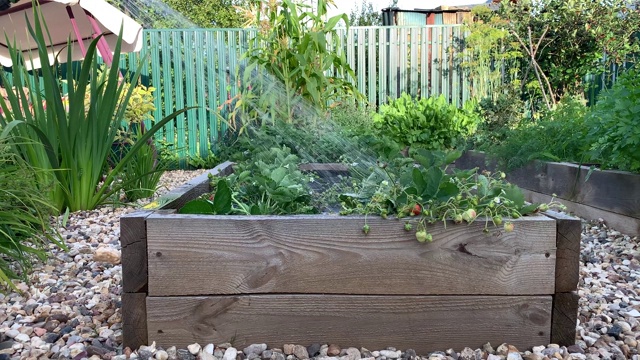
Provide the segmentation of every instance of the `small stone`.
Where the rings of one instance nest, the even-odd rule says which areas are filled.
[[[273,355],[273,351],[271,350],[266,350],[261,354],[261,358],[264,360],[268,360],[271,359],[272,355]]]
[[[617,324],[616,324],[610,328],[609,329],[606,333],[608,335],[613,337],[617,339],[619,338],[621,333],[622,333],[622,328]]]
[[[283,349],[285,355],[292,355],[294,351],[295,345],[291,344],[284,344]]]
[[[347,349],[346,350],[346,360],[360,360],[361,358],[361,354],[360,352],[357,348],[351,347]]]
[[[225,352],[223,358],[223,360],[236,360],[236,357],[238,353],[237,351],[238,350],[233,347],[228,347]]]
[[[521,356],[521,359],[528,360],[543,360],[544,358],[544,356],[539,353],[529,353],[531,354],[526,354],[523,356]],[[509,357],[506,358],[509,359]]]
[[[638,341],[632,336],[626,336],[624,339],[624,343],[630,347],[633,348],[638,346]]]
[[[146,350],[139,350],[138,353],[138,357],[142,360],[147,360],[152,359],[153,355],[154,354],[150,351]]]
[[[14,340],[22,342],[26,342],[30,341],[30,339],[29,335],[21,333],[14,337]]]
[[[417,357],[416,351],[412,349],[407,349],[404,354],[403,357],[403,359],[413,360],[414,359]]]
[[[506,343],[502,343],[496,350],[496,354],[500,355],[505,356],[508,354],[509,350],[508,346]]]
[[[626,334],[631,333],[632,329],[632,328],[628,322],[622,321],[620,321],[615,324],[621,328],[622,332]]]
[[[177,359],[180,360],[195,360],[195,356],[188,351],[190,350],[182,349],[178,349],[177,352]]]
[[[523,359],[519,352],[509,352],[506,359],[509,360],[523,360]],[[537,353],[536,356],[538,356]]]
[[[488,342],[489,343],[485,343],[482,347],[482,350],[487,353],[490,354],[494,353],[495,351],[491,344]]]
[[[212,343],[208,344],[203,348],[203,351],[211,355],[215,354],[214,353],[215,348],[214,344],[210,344]]]
[[[401,357],[401,351],[382,350],[381,352],[380,350],[380,355],[385,357],[389,359],[396,359]]]
[[[584,354],[584,350],[578,345],[574,344],[567,347],[567,352],[571,354]]]
[[[627,317],[640,317],[640,311],[634,309],[624,314]]]
[[[307,351],[306,347],[305,347],[301,345],[295,345],[293,355],[297,357],[296,358],[303,360],[305,359],[309,359],[309,355]]]
[[[494,354],[490,354],[488,355],[486,360],[504,360],[499,356]]]
[[[327,350],[327,355],[330,356],[337,356],[340,354],[341,350],[342,349],[338,346],[334,344],[330,344]]]
[[[168,360],[176,360],[177,358],[177,350],[175,346],[172,346],[167,349],[166,350],[168,356]]]
[[[284,354],[280,352],[275,352],[275,350],[272,354],[271,360],[284,360],[286,359]]]
[[[52,333],[46,333],[42,338],[46,343],[50,343],[50,344],[54,343],[58,340],[60,336],[58,334]]]
[[[96,355],[102,357],[100,358],[104,358],[106,354],[109,351],[106,349],[91,345],[87,347],[86,346],[86,351],[89,356],[91,356]]]
[[[209,352],[201,351],[200,350],[198,357],[199,360],[216,360],[216,359],[213,355],[208,353]],[[254,355],[256,354],[251,354]]]
[[[197,343],[193,343],[195,344],[188,345],[187,348],[191,354],[196,355],[200,352],[201,348],[201,346]],[[233,359],[234,360],[235,360],[235,354]]]
[[[20,334],[20,333],[21,332],[16,329],[10,329],[6,331],[4,335],[9,338],[13,339]]]
[[[103,247],[96,249],[93,258],[94,261],[97,262],[109,263],[115,265],[119,264],[121,259],[121,253],[117,249],[109,247]]]
[[[36,336],[41,337],[48,332],[47,331],[47,330],[43,328],[39,327],[35,327],[33,330],[36,335]]]
[[[307,346],[307,351],[310,357],[314,357],[318,355],[320,353],[321,345],[321,344],[316,343],[314,344],[313,344],[308,347]]]
[[[244,354],[248,355],[253,354],[259,355],[267,349],[267,345],[263,343],[264,344],[253,344],[243,349]]]
[[[459,356],[459,359],[462,360],[482,360],[480,359],[476,359],[475,353],[474,350],[468,347],[465,347],[461,352]]]
[[[542,352],[545,348],[545,346],[536,346],[532,348],[532,352],[535,353],[542,353]]]
[[[168,360],[169,356],[167,352],[163,350],[158,350],[155,355],[155,359],[158,360]]]

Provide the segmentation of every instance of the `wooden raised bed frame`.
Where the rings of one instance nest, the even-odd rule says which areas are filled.
[[[525,166],[507,173],[507,180],[523,189],[527,200],[534,202],[549,202],[553,193],[574,214],[589,219],[595,219],[602,218],[606,220],[607,225],[631,236],[640,236],[640,195],[640,175],[628,172],[608,170],[603,171],[597,170],[590,173],[589,166],[580,166],[574,163],[534,161]],[[469,169],[476,167],[493,171],[497,168],[497,163],[488,160],[484,152],[476,151],[466,151],[460,159],[456,160],[456,166]]]
[[[483,224],[431,226],[434,242],[422,245],[395,219],[368,218],[372,231],[366,236],[361,231],[363,217],[317,216],[209,216],[176,214],[175,209],[209,190],[208,174],[229,174],[232,163],[224,163],[166,196],[170,201],[159,210],[136,212],[121,218],[123,285],[122,301],[124,345],[134,348],[155,341],[162,346],[230,342],[239,347],[262,342],[278,347],[285,343],[303,344],[326,343],[379,349],[394,346],[400,349],[412,348],[421,353],[438,350],[507,342],[523,349],[552,342],[567,345],[574,343],[578,304],[577,289],[581,225],[578,219],[555,213],[515,219],[515,231],[506,233],[494,227],[488,235],[482,233]]]

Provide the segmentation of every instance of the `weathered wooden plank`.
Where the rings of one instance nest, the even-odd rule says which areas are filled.
[[[589,220],[598,219],[600,218],[605,220],[607,225],[608,226],[630,236],[640,236],[640,219],[638,219],[618,214],[583,204],[561,199],[560,202],[567,207],[568,211],[581,217]],[[540,203],[548,202],[553,198],[549,195],[540,193],[524,189],[522,189],[523,192],[527,201]]]
[[[193,343],[222,343],[234,339],[234,346],[241,348],[249,344],[264,342],[273,347],[288,343],[300,344],[325,343],[379,349],[392,345],[400,349],[412,348],[421,354],[449,348],[480,347],[485,343],[499,344],[505,342],[522,349],[548,343],[550,339],[552,296],[532,296],[528,297],[510,296],[390,296],[316,295],[246,295],[239,296],[181,297],[147,297],[149,340],[156,341],[159,346],[186,346]]]
[[[593,171],[589,176],[589,167],[568,163],[534,161],[526,166],[512,171],[507,174],[507,180],[516,184],[522,188],[544,194],[556,194],[558,198],[582,204],[626,216],[640,219],[640,196],[629,196],[629,194],[640,194],[640,175],[619,171]],[[465,153],[463,157],[456,161],[456,166],[469,167],[479,166],[485,164],[487,169],[491,170],[495,169],[495,162],[488,162],[484,153],[475,151]]]
[[[367,236],[361,232],[365,217],[323,216],[250,216],[152,215],[147,218],[150,295],[155,296],[260,293],[408,294],[415,295],[444,294],[476,294],[533,295],[554,293],[556,232],[555,220],[543,216],[525,217],[514,221],[516,229],[510,234],[491,226],[489,235],[483,233],[484,222],[477,221],[470,225],[438,224],[429,227],[435,241],[428,244],[419,244],[412,233],[404,231],[402,221],[369,217],[367,221],[371,229]]]
[[[120,217],[120,238],[122,253],[123,292],[132,293],[143,292],[147,292],[147,278],[148,274],[147,267],[147,245],[146,218],[153,212],[149,211],[138,211]]]
[[[578,314],[578,307],[579,297],[576,292],[569,292],[567,293],[558,293],[553,296],[553,308],[551,330],[551,342],[563,346],[567,346],[575,344],[576,336],[576,330]]]
[[[161,197],[159,201],[166,199],[166,204],[160,208],[163,209],[177,209],[179,208],[189,201],[194,199],[210,190],[209,181],[209,175],[218,176],[224,176],[233,173],[232,162],[227,161],[206,172],[199,176],[192,179],[185,184],[169,192]]]
[[[133,349],[137,349],[142,345],[146,345],[150,343],[148,342],[147,321],[146,294],[142,293],[123,293],[122,296],[123,342],[123,346]]]
[[[546,211],[545,215],[556,220],[556,226],[557,230],[556,237],[556,270],[555,289],[556,293],[569,292],[576,290],[579,282],[579,272],[580,250],[582,226],[579,218],[553,211]]]
[[[561,163],[536,161],[526,166],[508,173],[509,179],[526,189],[547,194],[556,194],[559,198],[583,204],[624,215],[640,219],[640,196],[629,196],[629,194],[640,194],[640,175],[617,171],[593,171],[586,182],[590,167],[567,163]]]

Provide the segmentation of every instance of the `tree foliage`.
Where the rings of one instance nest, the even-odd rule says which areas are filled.
[[[467,40],[477,53],[482,53],[499,64],[504,53],[521,60],[516,68],[519,72],[517,81],[522,87],[523,93],[529,93],[550,108],[566,95],[582,93],[585,87],[584,76],[588,74],[608,73],[612,64],[619,64],[633,59],[640,50],[640,45],[635,34],[640,25],[640,13],[634,9],[633,2],[629,0],[590,1],[573,0],[523,0],[515,2],[501,2],[501,7],[495,14],[485,11],[476,17],[484,26],[471,25],[472,38]]]
[[[168,5],[181,13],[198,26],[204,28],[208,28],[212,27],[219,28],[240,28],[245,21],[241,13],[237,10],[236,6],[240,7],[247,6],[248,0],[164,0]]]
[[[356,5],[351,11],[349,16],[350,26],[378,26],[382,25],[381,17],[380,13],[375,11],[373,7],[372,3],[366,0],[362,0],[361,6]]]

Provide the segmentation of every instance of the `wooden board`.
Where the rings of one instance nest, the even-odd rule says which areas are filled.
[[[589,175],[590,170],[588,166],[581,166],[570,163],[564,163],[535,161],[523,167],[512,171],[507,174],[507,180],[524,189],[548,195],[556,194],[558,198],[631,218],[640,219],[640,196],[634,196],[631,194],[640,194],[640,175],[621,171],[594,171]],[[456,160],[455,166],[462,169],[477,167],[494,171],[496,167],[496,163],[487,159],[486,155],[482,152],[476,151],[466,151],[460,159]]]
[[[163,199],[167,201],[165,205],[160,208],[162,209],[178,209],[188,202],[209,191],[210,189],[210,184],[209,175],[218,176],[230,175],[233,171],[233,162],[227,161],[206,172],[199,176],[192,179],[188,182],[162,196],[159,201]]]
[[[491,225],[489,234],[482,233],[484,222],[477,221],[470,225],[450,223],[445,230],[442,223],[429,227],[434,239],[433,243],[421,244],[415,240],[414,232],[403,231],[403,220],[369,217],[370,234],[361,233],[364,217],[319,216],[252,216],[152,215],[147,218],[149,262],[149,296],[273,293],[294,293],[443,295],[447,294],[524,295],[554,294],[555,290],[556,228],[554,220],[543,216],[525,217],[515,221],[515,231],[508,233]]]
[[[149,211],[136,211],[136,212],[121,216],[120,219],[120,238],[122,253],[123,292],[131,293],[146,292],[147,288],[148,271],[147,266],[147,247],[146,218],[153,212]]]
[[[149,344],[147,336],[147,323],[146,294],[142,293],[122,293],[122,308],[123,330],[123,346],[133,349],[138,349],[141,345],[145,345]]]
[[[588,220],[604,219],[607,225],[608,226],[630,236],[640,236],[640,219],[629,217],[586,205],[565,200],[561,200],[561,203],[567,207],[569,212],[570,212]],[[536,202],[548,202],[552,199],[549,195],[523,189],[523,192],[527,201]]]
[[[563,346],[567,346],[575,344],[579,305],[579,295],[575,292],[570,292],[568,293],[559,293],[554,295],[553,300],[553,309],[551,333],[551,342]]]
[[[382,349],[391,346],[401,349],[414,349],[420,354],[449,348],[460,349],[467,346],[478,348],[487,342],[497,345],[506,342],[522,349],[549,343],[550,336],[552,296],[513,297],[509,296],[365,296],[343,295],[244,295],[239,296],[183,297],[151,297],[147,298],[149,341],[156,341],[159,346],[186,346],[193,343],[220,343],[232,341],[238,349],[253,343],[266,343],[271,347],[279,347],[283,344],[290,343],[308,346],[313,343],[334,343],[344,347],[350,346]]]
[[[556,220],[557,231],[556,236],[557,245],[556,254],[555,289],[556,293],[569,292],[576,290],[579,282],[579,266],[582,225],[580,219],[569,215],[553,211],[549,211],[544,214]]]

